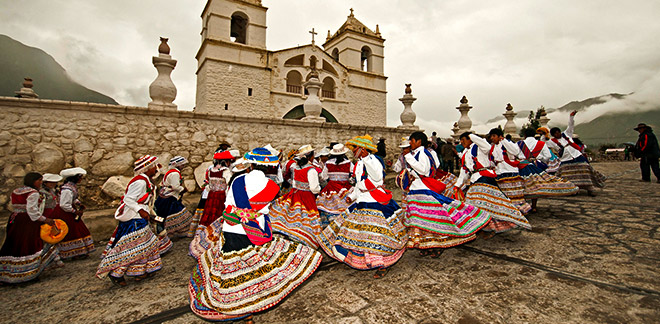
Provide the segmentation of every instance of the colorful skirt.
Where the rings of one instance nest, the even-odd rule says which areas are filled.
[[[119,223],[103,254],[103,258],[97,269],[96,276],[101,279],[109,275],[116,277],[121,277],[125,275],[132,276],[138,276],[154,272],[161,269],[161,261],[160,254],[161,241],[153,233],[148,225],[147,221],[143,219],[133,219],[126,222]]]
[[[321,192],[316,199],[316,204],[321,220],[322,227],[325,227],[330,224],[334,218],[345,210],[350,205],[346,200],[346,196],[347,198],[354,188],[351,187],[347,188],[341,188],[337,191],[331,191]]]
[[[165,218],[165,227],[167,234],[176,237],[184,237],[188,235],[193,216],[183,204],[180,200],[173,196],[171,196],[166,198],[158,197],[155,202],[154,206],[158,215]]]
[[[226,191],[210,191],[207,197],[204,207],[203,214],[199,222],[198,228],[202,226],[206,227],[218,219],[221,219],[225,207]]]
[[[202,195],[193,215],[187,236],[189,237],[193,237],[194,236],[200,221],[204,213],[204,209],[206,201],[206,198],[204,198],[204,193],[202,193]]]
[[[56,245],[59,251],[60,257],[64,259],[87,255],[96,250],[91,234],[82,219],[76,221],[76,214],[64,211],[58,205],[53,211],[51,218],[60,219],[66,222],[68,229],[68,233],[62,241]]]
[[[561,163],[557,172],[556,176],[572,183],[576,186],[582,189],[593,190],[594,187],[603,188],[606,177],[594,169],[592,167],[584,156],[581,156],[572,160]]]
[[[322,255],[305,245],[274,237],[273,240],[260,246],[252,245],[237,251],[223,252],[222,239],[214,244],[206,252],[201,255],[189,281],[190,309],[197,315],[205,319],[214,321],[235,320],[272,307],[279,303],[296,288],[311,276],[321,262]]]
[[[314,196],[310,191],[294,190],[277,199],[270,207],[270,214],[273,232],[285,235],[291,240],[303,243],[316,250],[319,246],[316,238],[321,234],[322,228],[319,214]]]
[[[45,268],[46,268],[53,262],[61,264],[58,250],[56,246],[44,243],[40,236],[40,228],[41,222],[32,221],[26,213],[18,213],[11,216],[7,228],[7,233],[4,244],[0,250],[0,282],[9,283],[17,283],[29,281],[38,277]]]
[[[222,234],[222,227],[223,219],[219,218],[208,226],[199,229],[195,234],[192,240],[189,245],[189,252],[188,254],[197,260],[214,244],[219,241]]]
[[[579,188],[570,182],[549,174],[533,164],[529,164],[524,169],[520,170],[520,176],[525,180],[525,190],[524,192],[525,198],[534,199],[544,197],[569,196],[576,194],[579,190]]]
[[[494,179],[488,179],[492,183],[478,182],[471,185],[466,194],[466,198],[465,203],[477,207],[490,214],[492,220],[482,229],[485,231],[493,231],[500,233],[519,227],[527,229],[532,229],[528,221],[514,205],[506,195],[502,193],[496,185]]]
[[[369,203],[363,202],[354,204],[337,216],[321,234],[319,240],[321,248],[330,256],[356,269],[364,270],[387,267],[397,262],[404,253],[408,239],[406,228],[403,224],[401,218],[402,209],[392,199],[388,205],[383,205],[379,203]]]
[[[505,194],[510,200],[520,211],[524,215],[528,213],[532,208],[530,204],[525,201],[525,182],[523,178],[517,173],[504,173],[496,177],[496,181],[499,188],[501,192]]]
[[[491,218],[488,213],[470,204],[448,198],[425,188],[424,190],[411,190],[405,197],[406,212],[404,222],[409,229],[409,235],[408,248],[418,248],[422,249],[433,248],[446,248],[462,244],[475,238],[474,234],[488,224]]]
[[[461,190],[455,187],[455,185],[458,179],[454,174],[441,170],[436,170],[436,179],[442,182],[446,187],[446,188],[441,194],[446,197],[457,200],[464,200],[464,196]]]

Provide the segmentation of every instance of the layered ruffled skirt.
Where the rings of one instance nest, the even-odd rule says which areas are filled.
[[[602,174],[594,169],[592,167],[584,156],[581,156],[572,160],[561,163],[557,172],[556,171],[556,176],[572,183],[579,188],[593,191],[594,187],[603,188],[606,177]]]
[[[392,199],[388,205],[377,203],[369,203],[363,202],[354,204],[334,218],[321,234],[319,240],[321,248],[330,256],[354,268],[364,270],[376,268],[388,267],[397,262],[405,251],[408,238],[405,227],[402,222],[401,215],[403,211]]]
[[[161,269],[161,264],[160,251],[162,243],[153,233],[148,225],[147,221],[143,219],[133,219],[129,221],[119,223],[103,254],[103,258],[97,269],[96,276],[100,278],[105,278],[108,274],[114,277],[121,277],[125,275],[132,276],[138,276],[157,271]]]
[[[294,189],[276,200],[270,207],[270,214],[273,232],[285,235],[292,240],[306,244],[314,249],[318,248],[317,238],[320,234],[322,230],[320,218],[315,199],[313,194],[309,191],[303,191]]]
[[[349,185],[347,188],[340,185],[336,185],[337,181],[330,181],[326,187],[319,194],[316,200],[317,208],[321,219],[322,227],[326,227],[334,218],[345,210],[349,205],[346,199],[352,191],[354,189]],[[329,187],[337,190],[324,190]]]
[[[524,169],[520,170],[520,176],[525,180],[525,187],[524,194],[526,198],[531,199],[546,197],[567,196],[573,195],[579,191],[579,188],[570,182],[549,174],[533,164],[529,164]]]
[[[166,198],[158,197],[155,202],[154,206],[158,215],[165,218],[165,228],[169,236],[178,237],[184,237],[189,235],[189,230],[193,219],[193,215],[188,210],[181,202],[181,201],[172,196]]]
[[[493,231],[499,233],[504,232],[519,227],[527,229],[532,229],[528,221],[506,195],[501,192],[497,186],[492,183],[478,182],[471,185],[466,194],[466,198],[465,203],[477,207],[491,215],[491,221],[482,229],[485,231]],[[494,182],[494,179],[489,181]]]
[[[61,219],[66,223],[68,228],[68,233],[62,241],[56,245],[59,251],[60,257],[64,259],[86,255],[96,250],[93,239],[89,230],[82,219],[76,221],[76,215],[62,210],[58,205],[53,211],[50,218]]]
[[[510,200],[512,204],[518,208],[523,215],[528,213],[532,208],[530,204],[525,201],[525,182],[523,178],[517,173],[504,173],[496,177],[496,181],[500,191],[506,195]]]
[[[476,232],[488,224],[491,218],[488,213],[470,204],[448,198],[430,190],[411,190],[404,198],[406,213],[404,223],[409,229],[409,235],[408,248],[426,249],[431,248],[446,248],[462,244],[476,238]]]

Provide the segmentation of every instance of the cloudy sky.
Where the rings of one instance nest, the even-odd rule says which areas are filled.
[[[268,12],[267,46],[271,51],[310,43],[309,29],[316,28],[323,41],[327,30],[335,31],[345,20],[352,6],[357,18],[372,29],[378,24],[385,40],[385,73],[388,77],[388,126],[397,126],[403,106],[397,99],[403,95],[404,83],[412,83],[413,95],[418,98],[413,106],[421,128],[448,136],[451,125],[461,115],[454,109],[465,94],[474,108],[469,115],[477,125],[502,113],[509,102],[518,110],[534,109],[540,106],[559,107],[569,102],[612,93],[637,93],[625,102],[609,102],[601,111],[660,106],[660,1],[640,0],[555,0],[551,1],[423,0],[263,0]],[[170,37],[171,55],[179,61],[172,77],[178,89],[177,103],[181,109],[193,109],[195,96],[195,55],[200,43],[201,12],[206,2],[202,0],[34,0],[30,1],[5,1],[0,7],[0,32],[28,45],[41,48],[53,56],[75,80],[90,88],[109,95],[122,104],[144,106],[149,101],[148,86],[157,75],[150,61],[157,49],[159,36]],[[593,112],[582,117],[584,121],[601,113]]]

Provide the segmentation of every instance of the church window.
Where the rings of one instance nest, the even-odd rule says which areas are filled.
[[[371,71],[372,69],[372,53],[369,47],[365,46],[361,48],[361,70],[364,71]]]
[[[235,12],[231,17],[231,22],[230,39],[234,42],[243,44],[247,44],[247,39],[248,17],[244,13],[240,12]]]
[[[252,96],[252,91],[253,89],[252,88],[248,88],[248,96]]]
[[[324,60],[323,59],[323,63],[322,68],[323,70],[336,76],[338,76],[338,74],[337,72],[328,61]]]
[[[225,104],[224,107],[225,110],[228,110],[228,104]]]
[[[289,60],[285,61],[285,66],[303,66],[304,64],[304,54],[299,54],[301,55],[298,55],[288,59]]]
[[[334,99],[335,97],[335,83],[334,79],[330,77],[326,77],[323,81],[322,91],[321,92],[321,96],[325,98],[330,98]]]
[[[315,56],[311,56],[309,60],[309,64],[310,68],[316,68],[317,62],[318,60]]]
[[[301,73],[295,70],[294,70],[287,72],[286,83],[286,90],[288,93],[292,93],[301,94],[302,92],[302,77]]]
[[[333,49],[332,53],[332,57],[333,57],[335,61],[339,62],[339,51],[336,47],[335,49]]]

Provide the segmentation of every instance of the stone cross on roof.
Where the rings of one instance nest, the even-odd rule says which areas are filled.
[[[319,33],[315,32],[314,28],[313,27],[311,31],[308,32],[311,34],[312,34],[312,45],[316,44],[315,43],[314,37]]]

